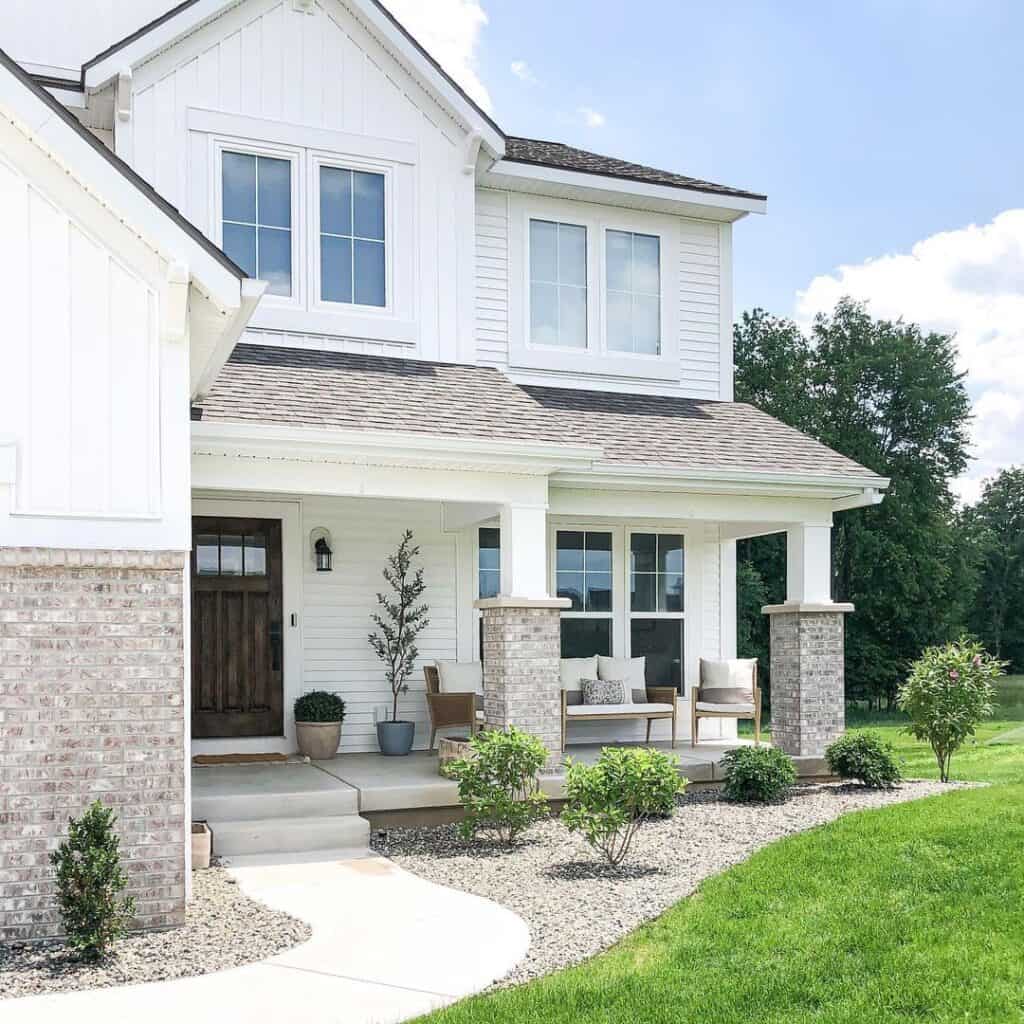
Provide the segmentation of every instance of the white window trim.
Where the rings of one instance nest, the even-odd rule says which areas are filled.
[[[310,257],[312,290],[311,309],[316,312],[337,316],[357,316],[386,319],[395,317],[394,232],[394,166],[390,163],[310,150],[307,190],[310,200],[311,236]],[[321,290],[322,278],[320,211],[321,207],[320,186],[320,170],[324,167],[378,174],[384,177],[385,302],[383,306],[336,302],[323,299]]]
[[[679,221],[671,216],[601,207],[594,204],[514,193],[510,198],[510,264],[512,268],[509,319],[509,364],[514,368],[625,377],[678,383],[680,379],[678,314]],[[586,227],[587,233],[587,348],[536,344],[530,338],[530,271],[529,224],[533,218]],[[660,270],[661,351],[658,355],[608,350],[606,332],[606,230],[618,230],[656,236],[659,240]]]
[[[223,249],[223,153],[228,152],[286,160],[291,164],[291,274],[292,292],[290,296],[265,293],[260,302],[260,308],[295,311],[305,307],[305,275],[303,271],[303,255],[306,243],[304,230],[305,218],[302,204],[304,190],[300,187],[303,151],[294,148],[223,135],[210,135],[211,157],[210,162],[213,169],[211,207],[213,214],[213,240]]]

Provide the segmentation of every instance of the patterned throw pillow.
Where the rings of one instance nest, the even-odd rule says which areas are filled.
[[[623,680],[580,679],[583,705],[612,705],[625,703],[625,689]]]

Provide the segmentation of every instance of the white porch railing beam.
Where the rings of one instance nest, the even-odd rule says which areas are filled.
[[[798,524],[787,528],[787,602],[791,604],[831,604],[831,526]]]
[[[500,511],[501,551],[501,597],[531,600],[546,600],[549,596],[547,581],[547,506],[538,504],[503,504]]]

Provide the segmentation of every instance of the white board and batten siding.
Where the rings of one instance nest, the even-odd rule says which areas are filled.
[[[304,292],[294,308],[276,307],[272,297],[261,302],[249,339],[287,346],[307,335],[321,348],[407,355],[441,361],[472,361],[473,177],[463,173],[465,132],[414,81],[340,1],[318,0],[307,14],[287,0],[255,0],[229,10],[133,72],[133,117],[117,126],[117,152],[216,241],[219,235],[214,136],[224,144],[281,146],[308,155],[293,188],[299,193],[293,225],[301,246],[292,277]],[[394,317],[361,317],[355,329],[334,326],[313,310],[312,281],[318,242],[302,235],[311,229],[313,154],[328,159],[392,159],[397,149],[403,154],[395,166],[392,258],[394,279],[409,282],[393,288]]]
[[[731,398],[731,342],[723,358],[723,349],[732,330],[731,315],[729,234],[731,225],[675,217],[679,240],[673,289],[678,307],[677,319],[679,370],[677,382],[653,384],[600,372],[600,361],[595,355],[591,372],[575,367],[571,373],[546,372],[541,369],[529,369],[530,380],[549,378],[547,384],[577,386],[581,377],[600,387],[631,391],[676,394],[683,397],[718,400]],[[476,195],[475,337],[478,363],[516,372],[510,357],[512,321],[510,307],[520,271],[513,266],[510,216],[510,192],[479,188]],[[563,199],[566,219],[572,222],[574,202]],[[593,289],[593,301],[599,301],[600,289]]]
[[[66,171],[7,122],[0,132],[0,221],[4,226],[4,245],[0,250],[0,305],[4,317],[0,361],[0,544],[13,546],[114,547],[181,550],[187,546],[188,412],[181,398],[187,387],[187,344],[162,344],[158,324],[165,263],[96,201]],[[118,237],[116,253],[108,243]]]

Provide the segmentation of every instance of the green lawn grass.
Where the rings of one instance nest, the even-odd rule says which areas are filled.
[[[892,1024],[915,1021],[1007,1024],[1024,1020],[1024,676],[1003,681],[998,715],[980,728],[976,741],[953,758],[954,777],[1001,783],[852,815],[765,848],[743,864],[706,881],[696,893],[594,960],[520,987],[466,1000],[427,1018],[432,1024],[577,1024],[784,1024]],[[901,732],[902,718],[851,714],[850,726],[875,728],[896,745],[907,777],[937,777],[931,750]]]

